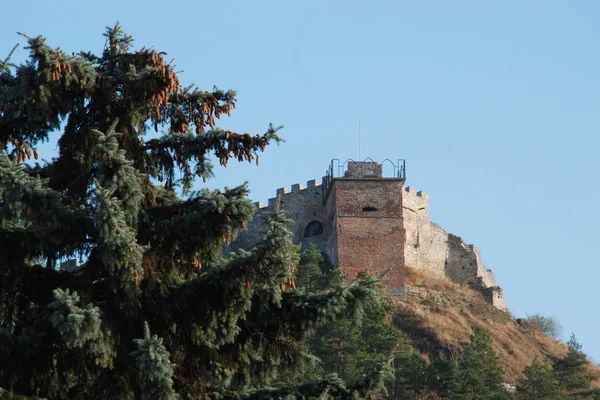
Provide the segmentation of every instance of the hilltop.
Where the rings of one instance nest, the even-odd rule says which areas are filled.
[[[456,354],[462,342],[467,342],[472,332],[472,325],[482,326],[491,336],[493,349],[499,356],[505,372],[506,383],[514,384],[521,375],[524,367],[530,364],[536,356],[546,359],[565,356],[568,347],[563,343],[548,336],[539,330],[521,323],[508,311],[499,310],[484,300],[479,291],[473,289],[464,283],[456,283],[424,271],[406,268],[406,296],[404,300],[389,298],[397,308],[392,322],[409,337],[412,346],[426,358],[434,357],[441,351],[447,354]],[[590,364],[590,370],[598,372],[598,368]],[[600,386],[600,379],[596,379],[595,386]]]

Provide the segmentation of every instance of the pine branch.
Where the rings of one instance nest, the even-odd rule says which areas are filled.
[[[76,205],[73,200],[47,187],[47,182],[35,177],[29,176],[21,166],[5,157],[0,156],[0,221],[0,232],[5,238],[0,244],[8,252],[15,254],[19,253],[23,256],[45,256],[58,254],[69,255],[76,251],[84,251],[88,238],[96,236],[87,208]]]
[[[157,253],[164,255],[157,260],[154,269],[157,274],[166,273],[170,270],[165,265],[172,265],[174,260],[182,260],[179,264],[180,272],[188,276],[198,271],[201,267],[214,261],[222,246],[235,238],[240,229],[245,228],[248,220],[252,218],[254,207],[245,197],[247,189],[244,185],[233,189],[228,189],[224,192],[203,190],[198,196],[186,201],[179,201],[163,206],[158,206],[147,210],[139,230],[141,243],[149,243],[153,249],[149,255],[150,259]],[[169,257],[162,263],[163,256]]]
[[[139,298],[140,294],[139,283],[140,277],[143,273],[143,256],[150,246],[142,246],[137,241],[135,229],[127,224],[127,216],[122,207],[120,200],[112,196],[114,192],[103,188],[98,184],[95,200],[95,221],[98,228],[98,234],[97,245],[95,249],[102,263],[102,270],[98,271],[101,277],[107,279],[111,285],[114,297],[110,301],[114,303],[119,303],[126,315],[136,315],[139,311]]]
[[[173,380],[174,366],[170,361],[170,355],[163,344],[163,340],[155,335],[151,338],[134,340],[138,348],[132,354],[135,360],[141,383],[141,398],[144,400],[152,400],[156,399],[173,400],[180,398],[173,389]]]
[[[282,371],[287,371],[302,365],[307,367],[314,363],[314,358],[305,345],[305,340],[315,332],[315,328],[340,318],[349,317],[357,325],[361,323],[362,313],[362,303],[376,300],[376,293],[373,288],[377,283],[376,281],[364,281],[344,288],[339,288],[323,294],[302,295],[295,291],[284,291],[281,306],[271,303],[261,301],[260,295],[255,294],[252,302],[253,306],[239,326],[239,332],[233,345],[227,344],[219,348],[219,355],[224,365],[235,365],[236,380],[245,384],[252,382],[270,381],[281,375]],[[246,349],[242,355],[238,350],[240,347]]]
[[[113,366],[114,350],[114,344],[108,329],[103,328],[102,313],[99,308],[89,304],[84,307],[79,307],[80,298],[76,292],[70,293],[69,290],[56,289],[54,292],[55,300],[48,305],[52,313],[49,318],[52,327],[58,331],[67,349],[85,349],[88,354],[95,357],[95,363],[105,368],[109,368]]]
[[[220,391],[217,389],[209,395],[201,397],[202,399],[237,400],[269,400],[288,399],[292,400],[309,399],[353,400],[366,399],[374,399],[374,394],[381,393],[386,393],[384,382],[391,372],[391,368],[389,363],[379,365],[377,369],[370,374],[363,376],[361,380],[355,384],[347,386],[336,374],[332,374],[317,382],[312,382],[297,386],[291,387],[269,387],[257,390],[241,391]]]
[[[356,325],[360,325],[364,311],[363,304],[370,301],[378,301],[376,289],[380,281],[374,279],[367,279],[347,286],[335,288],[324,293],[312,293],[284,292],[281,307],[260,307],[256,309],[257,315],[253,315],[250,321],[259,321],[275,331],[266,330],[266,334],[277,334],[302,340],[313,333],[314,329],[332,321],[342,318],[351,318]],[[252,331],[254,327],[250,325],[248,329]]]
[[[235,255],[227,265],[213,267],[199,278],[184,284],[173,293],[174,308],[173,315],[177,320],[185,319],[198,328],[197,343],[213,348],[218,348],[227,343],[233,343],[240,330],[238,323],[251,308],[253,295],[259,294],[263,301],[280,305],[283,288],[281,284],[291,276],[292,259],[290,258],[291,234],[287,229],[287,221],[282,214],[272,216],[270,223],[270,229],[257,247],[252,253],[245,252]],[[193,309],[193,304],[204,304],[206,309],[197,311]]]
[[[15,392],[4,390],[6,389],[0,388],[0,398],[6,399],[17,400],[45,400],[41,398],[36,396],[26,396],[14,393]]]
[[[117,133],[115,129],[119,121],[116,119],[105,133],[93,128],[92,132],[95,136],[96,141],[96,145],[93,151],[97,156],[96,167],[93,174],[95,180],[98,186],[103,186],[110,190],[114,196],[118,197],[125,218],[129,224],[135,225],[137,221],[141,205],[144,198],[142,183],[146,177],[132,166],[132,162],[127,158],[125,150],[122,149],[118,140],[123,134]]]
[[[16,50],[18,48],[19,44],[17,43],[12,49],[9,53],[8,55],[2,63],[0,63],[0,73],[1,73],[8,69],[10,64],[9,63],[11,58],[13,54]]]
[[[194,176],[199,176],[205,181],[212,176],[212,167],[208,161],[207,154],[214,152],[221,165],[226,166],[231,158],[251,162],[255,159],[258,165],[258,152],[263,150],[273,140],[279,144],[282,140],[276,133],[281,127],[276,128],[271,125],[265,134],[261,135],[240,134],[219,129],[213,129],[199,136],[193,136],[180,133],[173,133],[157,139],[152,139],[144,144],[144,149],[147,153],[146,162],[146,168],[153,176],[161,181],[166,180],[167,186],[173,186],[175,175],[175,166],[181,171],[184,190],[189,189]]]
[[[32,38],[28,36],[28,46],[30,58],[28,63],[14,67],[6,66],[2,73],[2,90],[0,90],[0,108],[3,112],[3,117],[0,121],[0,148],[7,149],[9,144],[15,144],[13,154],[23,160],[27,155],[24,150],[26,144],[34,144],[41,140],[47,140],[49,133],[60,128],[61,121],[75,106],[81,104],[81,99],[86,96],[95,83],[95,72],[93,66],[84,58],[65,55],[58,49],[51,49],[41,36]]]
[[[175,292],[175,303],[173,311],[169,313],[178,324],[178,332],[190,332],[192,343],[218,352],[219,363],[212,362],[213,371],[197,372],[213,380],[232,380],[245,384],[272,379],[280,372],[302,362],[310,362],[311,358],[304,348],[303,340],[318,326],[342,316],[353,316],[358,324],[360,319],[362,303],[374,299],[377,280],[368,280],[321,294],[307,294],[286,290],[286,285],[292,278],[294,260],[290,258],[291,235],[286,226],[287,221],[283,214],[276,214],[267,221],[270,227],[263,239],[253,251],[236,253],[226,265],[211,268],[200,278],[185,284]],[[187,357],[190,362],[197,355],[189,352]],[[203,304],[202,310],[195,308],[194,304]]]

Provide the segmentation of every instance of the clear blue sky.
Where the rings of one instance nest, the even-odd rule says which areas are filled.
[[[209,90],[213,85],[238,90],[238,107],[231,119],[222,121],[221,127],[254,133],[264,131],[269,122],[286,125],[281,132],[287,142],[262,154],[260,167],[245,164],[218,171],[210,187],[234,186],[248,179],[252,198],[265,202],[278,188],[322,177],[331,158],[358,157],[358,119],[364,120],[364,156],[407,160],[408,184],[430,193],[431,220],[479,247],[487,267],[493,269],[515,317],[537,312],[555,316],[564,324],[565,336],[574,331],[588,354],[600,361],[600,308],[597,301],[600,266],[598,258],[600,223],[600,118],[600,4],[596,1],[368,1],[142,1],[1,1],[0,57],[24,39],[15,32],[47,36],[50,44],[68,51],[90,50],[99,53],[104,45],[103,28],[119,20],[140,46],[153,46],[174,58],[184,84],[193,82]],[[53,147],[45,146],[43,154],[49,156]],[[14,58],[21,61],[26,53],[20,51]]]

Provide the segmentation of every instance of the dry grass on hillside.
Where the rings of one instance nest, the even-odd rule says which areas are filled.
[[[472,325],[480,325],[490,333],[493,347],[499,356],[505,371],[505,379],[510,383],[516,382],[524,367],[532,362],[536,355],[545,358],[565,355],[566,345],[547,336],[539,331],[526,328],[520,325],[510,313],[501,311],[488,304],[479,292],[464,284],[457,284],[421,271],[407,269],[406,283],[408,287],[406,301],[396,301],[397,313],[394,323],[410,336],[414,346],[426,356],[434,356],[441,350],[449,354],[456,353],[461,343],[469,340]],[[410,287],[417,288],[410,291]]]

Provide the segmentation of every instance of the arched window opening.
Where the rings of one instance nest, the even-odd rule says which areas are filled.
[[[304,237],[311,237],[321,235],[323,232],[323,226],[321,222],[314,220],[313,220],[306,226],[304,234]]]

